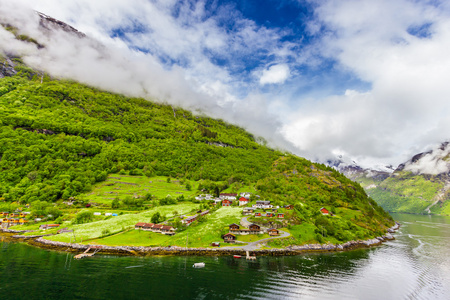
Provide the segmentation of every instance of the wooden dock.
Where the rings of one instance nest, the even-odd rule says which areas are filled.
[[[90,257],[92,256],[99,251],[99,250],[103,248],[100,246],[91,246],[87,248],[89,249],[84,250],[86,251],[85,252],[78,254],[73,257],[76,259],[81,259],[86,257]],[[94,252],[90,253],[87,253],[92,249],[94,249]]]

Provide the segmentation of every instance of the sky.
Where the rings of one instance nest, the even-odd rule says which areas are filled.
[[[20,25],[21,29],[46,44],[45,50],[14,42],[10,34],[0,28],[0,51],[21,54],[27,63],[60,77],[70,78],[112,91],[179,106],[236,124],[267,140],[269,144],[315,161],[326,161],[340,156],[366,167],[391,165],[396,166],[415,155],[449,139],[450,117],[450,2],[437,0],[277,0],[206,1],[144,0],[76,0],[0,0],[0,21]],[[81,41],[63,32],[48,34],[37,29],[38,20],[32,9],[67,23],[85,34],[88,38]]]

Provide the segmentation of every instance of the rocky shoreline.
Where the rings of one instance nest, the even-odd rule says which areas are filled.
[[[220,248],[188,248],[175,246],[163,247],[146,247],[124,246],[107,246],[103,245],[99,250],[96,245],[97,252],[103,254],[144,256],[167,255],[192,256],[217,256],[240,255],[245,255],[246,251],[242,249]],[[385,236],[367,240],[351,241],[341,244],[308,244],[299,246],[295,245],[289,246],[283,249],[274,249],[254,250],[250,252],[251,255],[264,256],[290,256],[304,253],[319,252],[329,252],[346,251],[361,248],[367,248],[379,245],[386,241],[395,239],[391,234],[399,229],[400,224],[396,223],[393,227],[389,228]],[[25,241],[31,245],[50,250],[80,253],[85,251],[92,246],[88,245],[51,241],[42,238],[46,235],[25,236],[17,235],[21,231],[7,230],[2,230],[2,234],[6,235],[13,239],[20,239]]]

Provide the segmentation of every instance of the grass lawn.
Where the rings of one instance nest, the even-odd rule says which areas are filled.
[[[92,192],[83,195],[89,202],[110,204],[117,196],[121,200],[127,196],[144,196],[149,193],[159,198],[163,198],[169,195],[176,198],[181,195],[188,197],[195,196],[197,192],[196,193],[197,182],[186,180],[184,184],[181,184],[179,180],[171,179],[169,183],[166,176],[149,177],[143,176],[134,176],[115,174],[110,174],[106,181],[94,185]],[[192,187],[191,191],[188,191],[185,186],[188,181]]]
[[[260,234],[258,235],[237,235],[237,239],[238,241],[247,242],[254,242],[263,239],[271,237],[267,234]]]
[[[82,243],[93,245],[98,244],[112,246],[128,245],[131,246],[154,246],[159,245],[169,240],[170,236],[165,235],[158,233],[156,233],[140,230],[131,229],[131,230],[121,233],[103,238],[88,241]]]
[[[69,229],[73,229],[78,243],[81,239],[84,240],[98,238],[104,235],[103,231],[108,230],[110,234],[121,232],[133,227],[138,222],[150,222],[151,216],[158,211],[162,215],[166,215],[167,219],[173,216],[173,211],[178,211],[178,213],[183,214],[190,212],[193,208],[197,209],[200,205],[187,202],[183,202],[176,205],[160,206],[140,213],[119,215],[119,216],[100,221],[77,225],[72,225],[68,222],[63,223],[60,228],[69,227]],[[70,239],[74,237],[72,233],[64,233],[56,236],[51,236],[47,238],[56,241],[70,242]]]

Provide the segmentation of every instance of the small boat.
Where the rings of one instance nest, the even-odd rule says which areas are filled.
[[[233,255],[234,258],[241,258],[241,255]]]
[[[200,262],[198,263],[194,263],[193,266],[195,268],[201,268],[205,267],[205,263],[204,262]]]

